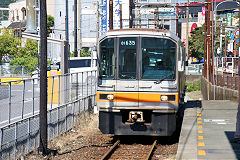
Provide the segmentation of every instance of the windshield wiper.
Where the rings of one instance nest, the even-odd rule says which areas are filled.
[[[161,78],[161,79],[154,82],[155,84],[159,84],[164,80],[175,73],[175,70],[171,72],[167,75]]]

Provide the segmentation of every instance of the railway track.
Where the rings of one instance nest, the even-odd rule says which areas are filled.
[[[155,139],[152,145],[134,144],[128,145],[130,144],[121,144],[119,139],[114,144],[101,158],[101,160],[116,159],[127,160],[132,159],[136,160],[138,159],[145,160],[149,160],[151,157],[155,147],[156,147],[157,141]]]

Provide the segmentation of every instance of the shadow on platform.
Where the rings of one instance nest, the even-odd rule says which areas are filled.
[[[234,143],[230,141],[234,138],[234,132],[230,131],[225,131],[226,137],[228,138],[229,142],[230,143],[233,150],[235,154],[237,159],[240,159],[240,143]]]

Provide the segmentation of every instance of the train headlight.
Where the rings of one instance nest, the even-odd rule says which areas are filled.
[[[161,95],[160,97],[160,101],[166,102],[167,101],[176,101],[176,96],[174,95]]]
[[[109,94],[108,96],[107,94],[107,99],[109,100],[113,100],[114,99],[114,95],[113,94]]]
[[[161,97],[160,95],[160,100],[163,101],[168,101],[168,96],[166,95],[162,95]]]

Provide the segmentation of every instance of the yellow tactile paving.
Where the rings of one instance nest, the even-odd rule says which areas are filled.
[[[198,140],[203,140],[204,139],[203,136],[198,136]]]
[[[206,154],[205,150],[198,150],[198,155],[206,155]]]
[[[199,129],[198,134],[202,134],[203,132],[204,131],[200,130]]]
[[[201,146],[205,146],[205,143],[203,142],[198,142],[198,146],[201,147]]]
[[[202,120],[202,118],[200,117],[198,117],[197,120]]]
[[[197,121],[198,124],[202,124],[202,121]]]
[[[198,128],[201,129],[202,127],[202,125],[199,125]]]
[[[201,117],[201,114],[197,114],[198,117]]]

